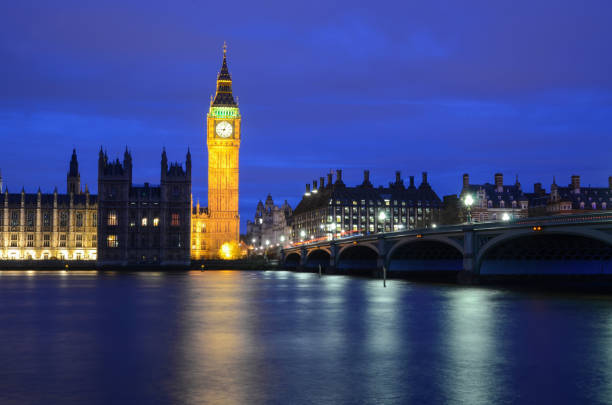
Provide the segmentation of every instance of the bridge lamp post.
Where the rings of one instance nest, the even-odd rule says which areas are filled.
[[[382,222],[383,230],[383,234],[385,229],[385,224],[386,216],[385,211],[381,211],[378,217],[380,222]]]
[[[306,232],[302,229],[300,232],[301,241],[303,241],[306,235]]]
[[[474,201],[473,197],[469,194],[467,195],[466,195],[464,199],[464,203],[466,207],[467,211],[467,222],[468,224],[471,223],[472,218],[471,217],[471,206],[473,205]]]
[[[503,213],[502,218],[503,221],[506,222],[510,220],[510,215],[507,213]]]

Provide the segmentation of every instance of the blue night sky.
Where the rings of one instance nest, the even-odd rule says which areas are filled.
[[[374,185],[391,182],[397,169],[405,178],[428,170],[430,182],[440,197],[460,190],[462,172],[469,172],[473,183],[492,181],[494,172],[503,172],[510,183],[516,174],[527,191],[539,180],[548,189],[554,175],[559,184],[568,184],[570,174],[581,174],[583,184],[604,185],[612,172],[609,155],[612,144],[612,1],[489,1],[367,2],[363,7],[354,1],[264,2],[138,1],[18,1],[0,5],[0,169],[9,191],[64,188],[71,148],[77,148],[83,181],[96,191],[98,150],[102,144],[112,157],[119,156],[127,144],[134,154],[134,181],[158,183],[160,152],[165,145],[170,159],[182,161],[189,145],[194,157],[193,195],[205,204],[207,183],[204,122],[221,60],[223,40],[228,41],[228,59],[243,117],[241,159],[241,224],[253,216],[256,202],[271,192],[276,202],[297,203],[306,183],[342,167],[346,184],[361,183],[363,169],[370,169]]]

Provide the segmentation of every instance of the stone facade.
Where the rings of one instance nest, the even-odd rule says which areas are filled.
[[[233,96],[232,89],[232,81],[227,64],[226,50],[224,46],[222,66],[217,78],[217,88],[215,96],[211,101],[207,119],[208,175],[208,207],[192,207],[192,223],[191,246],[193,259],[234,258],[221,255],[221,247],[228,244],[238,245],[240,236],[239,197],[239,151],[241,139],[241,117],[238,105]],[[225,246],[227,254],[232,250]]]
[[[159,187],[147,184],[135,186],[132,182],[132,156],[126,148],[123,162],[109,160],[107,154],[100,150],[98,169],[99,208],[98,223],[98,238],[99,242],[98,261],[99,266],[154,265],[189,266],[190,260],[191,179],[191,154],[187,152],[185,168],[177,163],[168,164],[167,156],[164,149],[161,159],[161,181]]]
[[[257,206],[255,216],[253,221],[247,221],[247,233],[246,240],[248,244],[258,249],[264,249],[270,246],[279,246],[290,240],[291,230],[290,224],[293,211],[286,199],[280,207],[275,205],[271,195],[268,195],[264,204],[260,200]]]
[[[463,174],[463,186],[460,195],[462,205],[467,195],[471,195],[474,201],[471,207],[471,216],[472,222],[479,222],[498,221],[504,218],[513,219],[527,217],[529,213],[529,198],[522,190],[522,189],[517,177],[515,184],[507,185],[503,185],[503,174],[497,172],[494,177],[494,183],[474,184],[470,184],[468,174]],[[463,204],[461,212],[464,220],[467,210]]]
[[[328,174],[327,186],[322,176],[318,182],[313,180],[312,189],[308,183],[304,196],[294,211],[292,221],[292,238],[293,242],[323,238],[329,238],[360,233],[364,234],[397,231],[404,229],[423,229],[439,223],[442,202],[428,183],[427,172],[423,172],[421,185],[415,187],[414,176],[410,176],[409,186],[405,186],[398,170],[395,181],[387,187],[374,187],[369,180],[369,171],[365,170],[363,184],[353,187],[347,187],[342,180],[342,170],[336,170],[336,182],[333,182],[332,173]]]
[[[81,189],[76,151],[74,149],[67,178],[67,194],[61,194],[55,189],[53,193],[42,193],[39,188],[38,193],[27,193],[22,189],[21,193],[9,193],[7,188],[2,191],[2,180],[0,176],[0,260],[95,260],[97,256],[97,196],[90,194],[86,186],[84,193]]]

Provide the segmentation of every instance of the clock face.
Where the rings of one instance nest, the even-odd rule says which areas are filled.
[[[215,130],[217,135],[223,138],[227,138],[231,136],[233,130],[232,126],[229,122],[225,121],[219,122],[216,126]]]

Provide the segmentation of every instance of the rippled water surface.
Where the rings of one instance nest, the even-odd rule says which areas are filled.
[[[491,289],[390,281],[384,289],[380,280],[282,272],[217,271],[181,273],[0,272],[0,404],[169,404],[427,404],[477,404],[612,403],[612,299],[601,297],[525,293]]]

